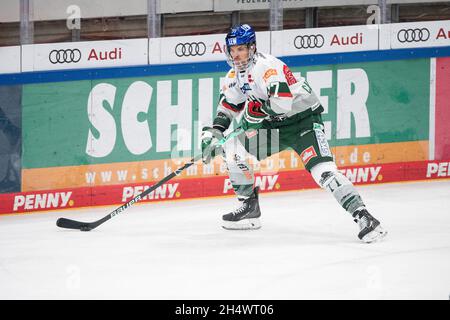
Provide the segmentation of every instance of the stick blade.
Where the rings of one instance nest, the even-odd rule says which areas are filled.
[[[56,223],[57,226],[61,228],[72,229],[74,229],[84,231],[89,231],[94,228],[92,228],[89,223],[81,222],[65,218],[59,218]]]

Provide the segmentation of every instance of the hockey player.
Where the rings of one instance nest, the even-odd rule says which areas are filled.
[[[220,92],[219,103],[212,127],[205,127],[202,131],[202,144],[203,162],[208,164],[219,151],[215,144],[223,137],[223,132],[228,128],[233,119],[243,113],[240,125],[247,133],[253,131],[259,133],[251,138],[239,139],[232,139],[222,146],[223,155],[227,165],[229,177],[235,192],[242,203],[240,207],[222,217],[224,229],[259,229],[261,212],[258,200],[258,188],[254,188],[254,176],[248,161],[248,153],[252,154],[259,160],[271,155],[273,149],[251,141],[266,133],[268,139],[263,139],[279,146],[278,152],[290,147],[298,153],[306,168],[320,187],[330,192],[341,206],[348,212],[359,226],[358,238],[365,242],[372,242],[383,238],[386,234],[379,221],[369,214],[363,201],[353,185],[337,168],[324,133],[324,127],[321,114],[324,110],[315,94],[305,79],[301,77],[297,79],[283,62],[273,56],[257,51],[255,33],[251,26],[244,24],[232,29],[226,36],[227,60],[232,69],[227,73],[225,83]],[[259,153],[262,146],[268,151],[264,156]]]

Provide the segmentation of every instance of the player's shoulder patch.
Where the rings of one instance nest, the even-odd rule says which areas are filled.
[[[224,92],[235,87],[236,87],[237,83],[236,73],[235,73],[234,69],[232,69],[226,74],[222,87],[222,91]]]
[[[290,86],[296,83],[297,81],[297,80],[293,74],[292,72],[287,65],[283,65],[283,71],[288,84]]]
[[[263,79],[266,83],[268,79],[272,76],[274,76],[278,74],[277,70],[274,68],[270,68],[268,69],[264,72]]]

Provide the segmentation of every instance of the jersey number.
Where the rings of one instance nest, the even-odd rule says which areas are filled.
[[[302,88],[310,94],[312,93],[312,89],[306,80],[305,80],[303,84],[302,83]]]
[[[279,82],[275,82],[270,84],[269,93],[270,91],[270,96],[277,97],[279,97],[278,93],[279,91]]]

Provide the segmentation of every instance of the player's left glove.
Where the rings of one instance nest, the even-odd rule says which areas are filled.
[[[240,126],[246,131],[261,129],[263,121],[266,117],[268,115],[262,111],[262,103],[259,101],[254,101],[250,100],[247,104],[245,108],[244,114],[242,118]]]
[[[214,128],[208,127],[204,127],[202,130],[201,140],[202,154],[202,161],[207,165],[216,155],[220,153],[220,147],[216,144],[224,137],[223,134],[220,130]]]

